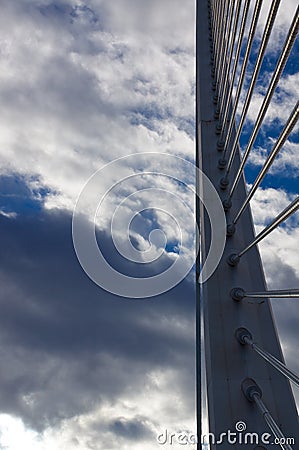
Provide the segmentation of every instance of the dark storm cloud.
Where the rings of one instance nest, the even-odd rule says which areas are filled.
[[[154,368],[180,370],[193,366],[193,342],[175,327],[165,327],[165,319],[187,320],[193,328],[194,302],[193,286],[187,280],[168,293],[149,300],[130,300],[116,297],[102,290],[91,282],[80,267],[73,250],[71,236],[71,217],[67,213],[59,212],[49,214],[43,210],[39,215],[20,215],[15,219],[2,218],[1,231],[2,240],[0,261],[1,265],[0,332],[2,368],[0,374],[0,411],[20,416],[34,428],[41,429],[64,418],[89,411],[96,402],[115,399],[133,385],[137,391],[141,388],[145,375]],[[115,433],[143,433],[142,424],[127,423],[120,420],[111,425]],[[99,233],[101,244],[110,245],[105,233]],[[191,398],[192,392],[186,388],[186,396]],[[193,371],[189,370],[186,376],[192,378]]]
[[[123,418],[119,418],[110,425],[110,429],[116,434],[128,439],[133,440],[138,440],[147,436],[151,435],[151,433],[142,419],[138,418],[134,420],[127,420]]]

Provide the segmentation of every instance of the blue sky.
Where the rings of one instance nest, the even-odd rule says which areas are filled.
[[[283,128],[286,116],[290,114],[297,101],[296,92],[284,89],[285,82],[291,77],[297,77],[299,66],[298,58],[299,44],[298,38],[294,44],[281,78],[275,91],[274,97],[254,145],[255,151],[253,156],[247,165],[245,171],[247,182],[252,183],[257,175],[267,154],[272,148]],[[287,27],[283,28],[278,25],[280,16],[278,12],[278,18],[272,34],[269,41],[269,45],[262,63],[260,74],[256,88],[251,111],[252,118],[246,121],[240,140],[241,149],[245,149],[252,130],[252,125],[253,115],[256,110],[255,102],[258,94],[265,94],[274,69],[279,57],[279,49],[275,41],[279,36],[279,43],[283,43],[288,31]],[[298,189],[297,181],[298,171],[298,167],[295,161],[290,161],[283,156],[289,151],[287,144],[279,155],[270,172],[264,180],[262,184],[263,187],[273,187],[278,189],[282,187],[288,191],[296,193]],[[260,40],[255,40],[249,59],[249,73],[252,71],[259,48]],[[298,144],[299,140],[298,125],[290,135],[289,142],[293,144]],[[271,112],[272,105],[279,109],[286,109],[286,115],[281,119],[279,113],[275,118]],[[244,85],[248,87],[250,79]],[[243,55],[245,51],[245,43],[243,46]],[[290,20],[292,17],[290,10]],[[256,156],[260,154],[260,159]],[[284,170],[280,170],[282,165]]]
[[[87,1],[3,0],[0,22],[0,94],[1,100],[0,141],[1,282],[0,349],[2,360],[0,379],[0,449],[15,450],[66,450],[109,449],[151,450],[157,448],[156,434],[166,429],[195,431],[195,315],[194,271],[173,289],[152,299],[137,300],[120,298],[101,289],[88,278],[78,263],[71,239],[71,221],[76,199],[89,177],[105,164],[129,154],[150,152],[167,153],[194,161],[194,1],[92,0]],[[99,215],[97,238],[108,260],[120,271],[150,276],[168,265],[175,256],[179,240],[166,215],[150,209],[133,220],[131,240],[137,249],[145,248],[150,230],[156,227],[163,229],[168,237],[165,255],[150,266],[129,263],[117,254],[110,236],[110,214],[121,198],[133,189],[142,189],[148,180],[144,179],[119,186]],[[294,194],[298,193],[298,127],[290,137],[279,160],[252,202],[257,231],[286,206]],[[251,183],[295,103],[298,92],[298,42],[293,51],[246,170],[247,182]],[[260,245],[270,288],[299,287],[297,218],[295,217]],[[295,0],[282,0],[276,24],[246,124],[246,131],[251,127],[272,69],[296,7]],[[299,311],[294,300],[272,303],[288,365],[299,372],[297,352]],[[188,190],[180,189],[175,181],[158,177],[151,180],[151,187],[177,192],[189,206],[195,201]],[[177,207],[176,215],[181,225],[188,259],[194,255],[192,223],[184,219],[183,208]],[[101,188],[109,188],[112,181],[123,175],[125,170],[102,177]],[[265,0],[258,29],[260,35],[270,2]],[[177,166],[179,180],[189,180],[188,175]],[[245,146],[248,133],[241,136],[241,147]],[[126,239],[125,231],[119,228],[119,239]],[[148,197],[149,209],[154,206],[155,198]]]

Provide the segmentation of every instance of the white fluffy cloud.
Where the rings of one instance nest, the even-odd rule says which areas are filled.
[[[136,152],[152,151],[173,153],[193,158],[193,112],[194,102],[193,91],[194,81],[193,68],[194,62],[192,28],[192,1],[189,6],[166,2],[158,9],[145,3],[121,1],[116,3],[99,2],[74,7],[71,3],[37,5],[33,3],[26,6],[19,2],[7,2],[2,6],[3,12],[1,22],[1,82],[0,95],[3,105],[1,121],[1,148],[0,155],[2,172],[19,172],[25,175],[35,175],[42,186],[46,185],[53,191],[46,203],[48,207],[61,206],[72,208],[75,199],[87,178],[103,164],[117,157]],[[186,17],[186,25],[178,31],[177,24],[182,15]],[[139,16],[146,20],[141,30]],[[161,22],[167,26],[165,30]]]
[[[299,162],[299,144],[291,141],[287,141],[282,148],[278,156],[275,160],[269,171],[270,174],[283,174],[289,177],[291,176],[295,176],[298,174]],[[249,163],[254,166],[262,166],[266,159],[269,152],[266,148],[258,147],[254,151],[250,153],[249,159]],[[275,140],[271,138],[269,139],[271,148],[275,145]]]

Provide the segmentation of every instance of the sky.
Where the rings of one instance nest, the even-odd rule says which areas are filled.
[[[192,220],[186,220],[186,213],[194,214],[192,177],[181,163],[173,163],[174,180],[164,175],[162,152],[194,162],[194,100],[195,90],[194,1],[94,0],[86,1],[2,0],[0,23],[0,95],[1,99],[0,142],[1,311],[0,320],[0,450],[77,450],[152,449],[161,448],[155,437],[165,429],[195,431],[195,291],[193,270],[174,287],[154,297],[141,299],[120,297],[96,285],[79,265],[72,241],[72,215],[80,192],[93,174],[105,166],[98,179],[99,191],[105,192],[117,183],[96,213],[97,240],[107,261],[118,271],[130,277],[151,277],[170,267],[180,251],[184,250],[188,264],[194,260],[194,233]],[[260,230],[298,194],[298,127],[289,138],[270,173],[252,201],[256,231]],[[246,169],[247,183],[251,184],[295,104],[298,91],[298,45],[297,41],[276,92]],[[298,232],[298,214],[260,244],[269,289],[299,287]],[[296,7],[295,0],[282,0],[261,73],[241,138],[241,147],[245,148],[250,131]],[[299,311],[296,300],[277,300],[272,302],[280,338],[288,366],[299,372],[297,352]],[[241,100],[244,101],[254,59],[270,2],[266,0],[263,5],[258,31]],[[138,263],[130,262],[116,252],[114,238],[122,245],[128,237],[138,253]],[[114,236],[111,236],[111,216],[117,206],[133,192],[137,192],[120,210]],[[159,227],[167,237],[166,250],[161,253],[163,235],[150,235],[150,230]],[[86,204],[81,219],[87,223],[91,215],[90,205]],[[156,261],[150,262],[139,252],[147,249]],[[140,175],[145,167],[157,174]],[[117,167],[106,165],[122,157]],[[129,169],[137,177],[125,180]],[[127,235],[128,216],[132,218],[131,229]],[[135,153],[140,156],[129,160],[124,157]]]

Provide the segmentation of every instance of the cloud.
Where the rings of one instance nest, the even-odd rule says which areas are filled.
[[[2,232],[8,247],[3,247],[1,279],[5,287],[2,292],[2,353],[4,369],[1,373],[0,392],[2,410],[13,417],[21,417],[27,430],[31,429],[28,448],[49,449],[132,448],[153,448],[160,424],[193,427],[194,393],[190,386],[194,384],[193,288],[188,280],[159,299],[137,303],[114,297],[93,285],[81,270],[72,247],[70,215],[76,198],[86,181],[99,167],[115,158],[136,152],[150,151],[177,154],[193,159],[194,101],[194,53],[193,30],[194,4],[169,1],[153,5],[146,2],[102,2],[76,3],[27,0],[23,2],[3,2],[1,20],[1,82],[0,95],[2,104],[0,157],[2,181],[21,179],[20,186],[9,190],[19,197],[2,199],[5,213],[16,218],[4,218]],[[104,226],[97,235],[111,259],[109,237]],[[13,431],[1,445],[25,446],[26,438],[20,444],[12,440]],[[134,443],[129,438],[132,433],[139,437]],[[22,430],[22,425],[15,422],[12,428]],[[25,197],[31,208],[24,210]],[[123,269],[133,270],[118,260]],[[166,219],[159,214],[158,221],[164,223]],[[137,237],[141,237],[141,228],[137,228]],[[173,412],[173,403],[180,407]]]
[[[283,189],[277,189],[269,187],[270,188],[259,188],[256,192],[251,202],[251,207],[253,212],[255,225],[258,229],[266,224],[280,213],[296,196],[287,192]]]
[[[95,448],[114,448],[134,437],[133,448],[145,440],[155,446],[155,433],[161,423],[171,423],[179,427],[181,421],[192,426],[194,405],[193,394],[194,346],[193,341],[194,289],[192,281],[186,280],[167,294],[151,300],[135,301],[118,298],[95,286],[82,271],[76,259],[72,246],[70,234],[70,216],[63,212],[44,212],[37,216],[24,215],[13,219],[4,218],[2,226],[3,241],[0,276],[3,287],[1,294],[1,355],[3,363],[0,384],[1,409],[12,416],[21,417],[29,429],[38,430],[45,443],[50,442],[50,435],[55,434],[59,446],[63,436],[83,443],[88,448],[84,435],[88,435]],[[174,385],[176,394],[172,401],[179,402],[181,410],[173,414],[169,402]],[[101,243],[109,247],[110,243],[105,234],[100,233]],[[102,434],[111,440],[111,447],[105,446],[105,440],[99,439]],[[144,396],[154,399],[154,403],[146,403]],[[69,440],[64,448],[73,448]]]
[[[75,7],[67,2],[37,4],[33,2],[28,4],[5,2],[3,6],[2,33],[1,83],[0,96],[4,106],[1,121],[1,150],[0,155],[2,172],[17,172],[36,176],[42,186],[47,186],[56,194],[48,197],[47,206],[72,209],[76,198],[84,183],[93,172],[111,159],[128,154],[145,151],[166,152],[192,157],[193,150],[194,106],[193,52],[192,21],[193,9],[171,4],[169,15],[169,2],[158,9],[139,2],[139,7],[133,8],[131,3],[121,2],[117,7],[107,2],[92,2],[89,8],[80,3]],[[165,20],[167,11],[167,27],[173,31],[179,16],[188,14],[190,19],[180,39],[173,40],[174,31],[169,36],[158,24]],[[148,12],[147,19],[148,33],[127,25],[119,15],[120,6],[128,20]]]
[[[298,156],[298,143],[287,141],[280,152],[278,156],[275,160],[269,171],[269,174],[288,174],[288,176],[296,176],[298,172],[299,157]],[[249,155],[249,164],[256,166],[262,166],[265,162],[268,155],[267,149],[261,147],[256,149]],[[274,140],[270,138],[271,145],[274,146],[275,142]]]

